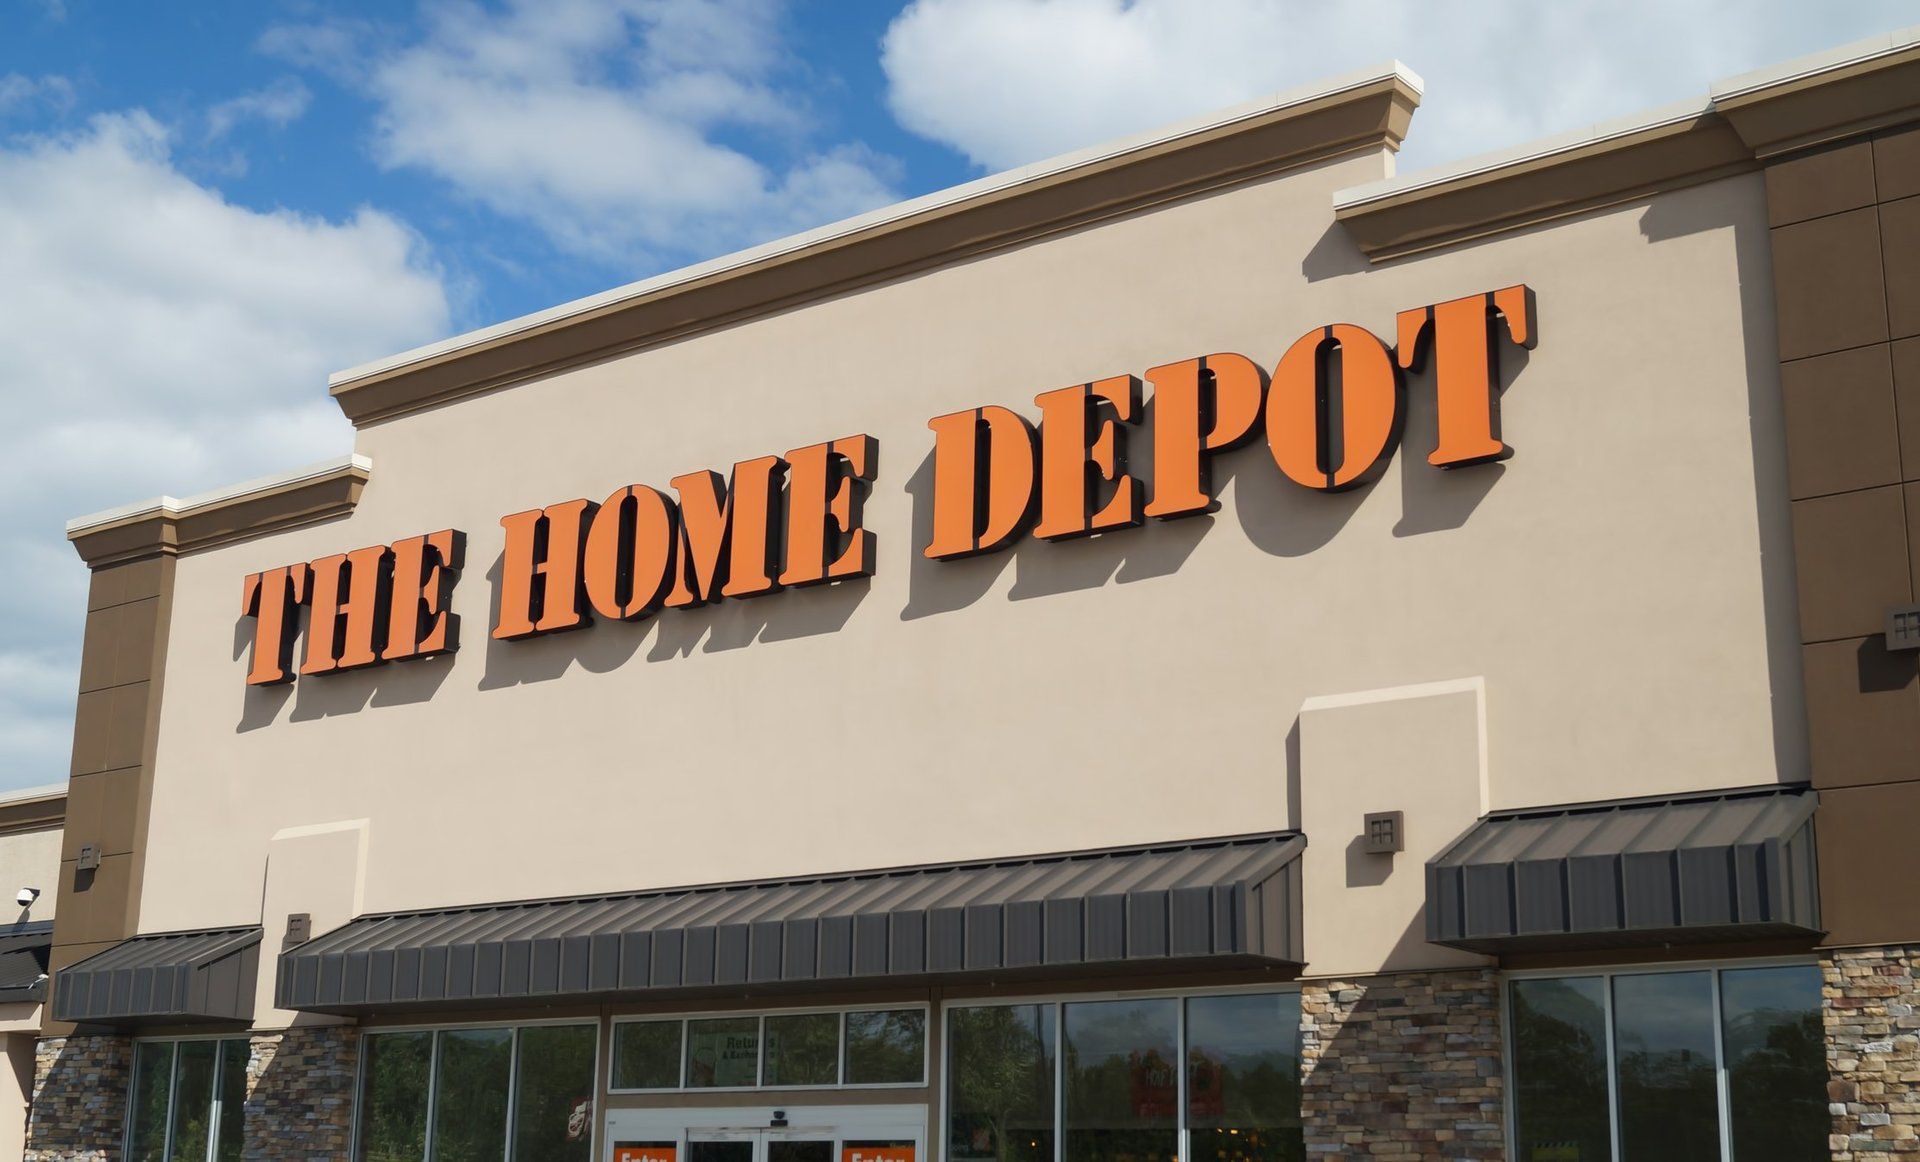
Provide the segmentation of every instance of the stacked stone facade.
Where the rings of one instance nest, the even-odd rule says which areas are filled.
[[[76,1035],[39,1041],[30,1114],[25,1162],[119,1162],[132,1062],[131,1038],[105,1035]]]
[[[1391,1160],[1504,1158],[1502,1042],[1498,975],[1489,969],[1458,972],[1417,972],[1345,981],[1308,982],[1302,988],[1302,1114],[1310,1156]]]
[[[313,1027],[256,1035],[250,1039],[243,1155],[249,1162],[336,1162],[349,1156],[357,1046],[355,1031],[347,1027]],[[77,1036],[43,1039],[38,1047],[25,1162],[118,1162],[122,1154],[131,1075],[132,1039],[121,1036]]]
[[[1826,1033],[1830,1083],[1830,1111],[1833,1115],[1832,1156],[1836,1161],[1893,1157],[1920,1159],[1920,982],[1916,982],[1916,960],[1920,958],[1920,946],[1834,951],[1823,960]]]
[[[291,1162],[328,1162],[349,1157],[357,1047],[355,1031],[350,1027],[330,1026],[291,1029],[252,1037],[248,1075],[244,1158]]]

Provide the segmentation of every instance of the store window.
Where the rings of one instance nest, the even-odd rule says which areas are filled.
[[[947,1156],[957,1162],[1051,1162],[1057,1155],[1068,1162],[1170,1162],[1179,1157],[1181,1134],[1187,1132],[1191,1162],[1297,1162],[1305,1157],[1300,1118],[1298,993],[1285,992],[955,1007],[949,1010],[947,1032]]]
[[[1814,965],[1619,973],[1512,980],[1509,991],[1516,1155],[1520,1162],[1698,1162],[1790,1162],[1825,1154],[1828,1130],[1819,971]]]
[[[462,1162],[499,1159],[505,1162],[590,1162],[598,1030],[594,1023],[368,1033],[363,1039],[355,1157],[362,1162]]]
[[[617,1020],[613,1032],[611,1089],[616,1092],[697,1089],[797,1088],[853,1086],[919,1086],[925,1084],[927,1010],[912,1008]]]
[[[128,1123],[127,1159],[134,1162],[239,1162],[244,1142],[244,1110],[249,1043],[245,1038],[214,1040],[141,1041],[136,1043]]]

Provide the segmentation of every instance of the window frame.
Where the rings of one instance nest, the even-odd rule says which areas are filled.
[[[1187,1000],[1244,995],[1299,995],[1303,992],[1300,981],[1289,980],[1214,987],[1061,992],[995,996],[971,996],[944,1000],[940,1007],[940,1044],[943,1056],[939,1085],[931,1103],[938,1131],[933,1135],[940,1162],[948,1159],[948,1109],[951,1080],[946,1055],[950,1053],[950,1014],[959,1009],[1052,1004],[1055,1059],[1053,1074],[1053,1104],[1055,1124],[1053,1162],[1065,1162],[1065,1005],[1073,1003],[1130,1000],[1170,999],[1176,1002],[1176,1081],[1177,1157],[1184,1162],[1190,1158],[1187,1063]],[[1300,1029],[1296,1027],[1296,1061],[1304,1068]]]
[[[1504,1092],[1504,1133],[1507,1156],[1518,1157],[1518,1111],[1513,1036],[1512,983],[1526,980],[1599,978],[1601,982],[1610,1155],[1615,1161],[1621,1157],[1620,1138],[1618,1059],[1615,1046],[1614,979],[1620,977],[1709,972],[1715,1058],[1715,1083],[1720,1149],[1719,1162],[1733,1162],[1730,1083],[1725,1054],[1721,974],[1728,971],[1794,967],[1820,969],[1820,960],[1813,955],[1725,959],[1712,959],[1505,971],[1501,973],[1500,1006],[1502,1065]]]
[[[179,1071],[179,1046],[184,1043],[213,1042],[217,1045],[229,1042],[246,1043],[250,1062],[252,1033],[165,1035],[136,1036],[132,1039],[133,1055],[129,1061],[129,1077],[121,1149],[122,1157],[131,1157],[135,1122],[133,1117],[137,1080],[137,1057],[140,1045],[168,1045],[170,1049],[166,1127],[163,1135],[161,1153],[163,1162],[171,1158]],[[225,1055],[216,1048],[211,1091],[207,1149],[205,1162],[216,1162],[226,1103],[220,1098],[226,1067]],[[244,1098],[241,1117],[244,1128]]]
[[[605,1112],[601,1105],[601,1069],[611,1038],[605,1034],[604,1023],[596,1014],[511,1021],[480,1021],[363,1026],[358,1029],[353,1093],[354,1097],[346,1162],[358,1162],[364,1102],[365,1042],[368,1037],[391,1034],[432,1033],[428,1066],[426,1122],[422,1162],[432,1159],[434,1117],[437,1109],[441,1033],[450,1031],[504,1029],[511,1032],[511,1048],[506,1101],[507,1114],[502,1162],[508,1162],[512,1154],[518,1110],[518,1088],[520,1064],[520,1034],[522,1029],[554,1027],[593,1027],[595,1037],[593,1090],[594,1109],[589,1130],[589,1161],[599,1160],[601,1120]]]
[[[927,1001],[904,1001],[892,1003],[764,1009],[746,1009],[617,1015],[611,1018],[605,1060],[608,1096],[640,1095],[773,1092],[801,1094],[875,1090],[919,1090],[931,1086],[931,1068],[933,1005]],[[916,1082],[847,1082],[847,1016],[853,1013],[919,1011],[924,1017],[920,1077]],[[838,1016],[837,1083],[827,1084],[769,1086],[765,1082],[767,1044],[765,1023],[769,1017],[807,1016],[822,1014]],[[747,1018],[756,1020],[758,1041],[754,1086],[688,1086],[687,1082],[688,1022],[702,1020]],[[645,1023],[676,1023],[680,1030],[677,1085],[664,1087],[616,1087],[613,1058],[620,1025]]]

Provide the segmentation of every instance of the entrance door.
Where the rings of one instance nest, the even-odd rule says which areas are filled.
[[[924,1162],[925,1106],[791,1107],[760,1106],[719,1109],[611,1110],[607,1116],[607,1162]]]

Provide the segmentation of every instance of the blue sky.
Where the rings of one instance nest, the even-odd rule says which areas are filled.
[[[66,518],[159,494],[182,495],[349,451],[353,434],[324,393],[329,372],[992,172],[1397,57],[1428,85],[1401,159],[1403,170],[1451,160],[1704,92],[1711,80],[1915,22],[1914,0],[1613,0],[1344,0],[434,0],[427,2],[0,0],[0,394],[11,422],[0,429],[0,791],[65,779],[87,573],[62,537]]]

